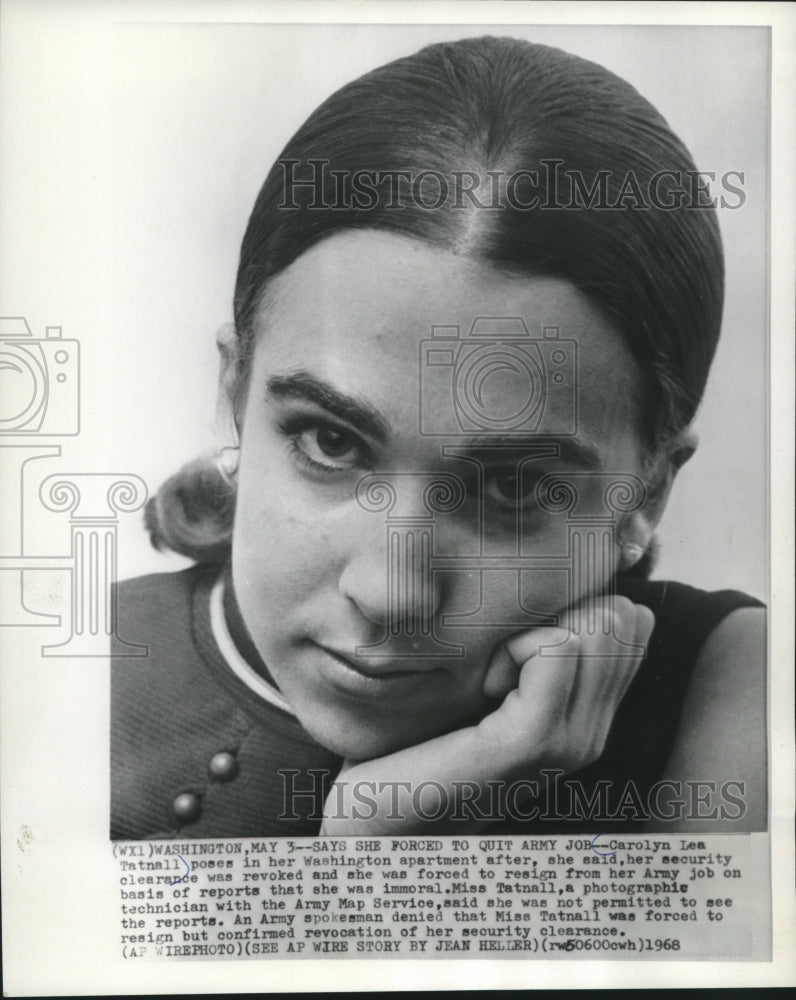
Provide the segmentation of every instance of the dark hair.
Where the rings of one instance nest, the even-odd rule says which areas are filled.
[[[340,231],[365,228],[405,234],[515,272],[565,278],[587,295],[618,329],[647,379],[645,433],[653,446],[690,424],[701,398],[719,334],[723,299],[723,257],[715,211],[678,196],[684,178],[696,170],[692,157],[661,116],[631,85],[597,64],[552,48],[511,38],[482,37],[434,45],[368,73],[331,95],[292,137],[268,175],[254,206],[242,244],[234,301],[234,318],[242,356],[239,390],[244,392],[253,340],[253,321],[268,281],[320,240]],[[205,465],[187,467],[166,483],[150,508],[148,523],[155,547],[165,545],[201,561],[216,560],[227,550],[219,546],[219,496],[229,496],[226,484]],[[497,207],[480,207],[452,184],[432,209],[419,203],[411,181],[423,172],[452,179],[457,173],[503,185]],[[394,178],[373,204],[362,206],[349,193],[341,199],[339,181],[363,170]],[[550,187],[564,177],[570,185],[563,195]],[[226,503],[226,540],[235,505]],[[506,178],[515,175],[513,198],[507,198]],[[314,179],[314,185],[286,182]]]

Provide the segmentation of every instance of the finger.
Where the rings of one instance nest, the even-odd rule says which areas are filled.
[[[634,660],[630,661],[629,667],[626,672],[624,682],[619,692],[617,700],[617,707],[622,702],[647,655],[649,643],[655,623],[655,617],[652,611],[644,605],[635,605],[636,615],[635,644],[643,648],[643,652]]]
[[[567,607],[560,616],[559,625],[577,635],[597,635],[602,631],[604,623],[613,610],[615,598],[610,594],[588,594]]]
[[[578,669],[578,657],[572,655],[564,658],[532,656],[521,668],[518,685],[508,693],[499,709],[480,724],[493,729],[496,746],[504,748],[509,755],[513,747],[523,747],[526,752],[535,747],[541,751],[564,717]]]
[[[635,604],[625,596],[616,594],[607,594],[599,597],[589,598],[566,609],[562,615],[560,624],[574,634],[587,637],[589,642],[599,644],[600,655],[609,655],[609,650],[616,654],[621,646],[631,646],[639,641],[636,636],[639,613],[643,614],[646,622],[648,609],[640,610],[645,606]]]
[[[542,646],[557,645],[563,643],[571,634],[566,630],[552,627],[542,627],[527,630],[516,635],[498,645],[491,656],[483,682],[484,693],[490,698],[504,698],[509,692],[517,687],[521,669],[527,661],[537,655]]]
[[[511,655],[505,642],[501,642],[496,648],[491,656],[483,682],[484,693],[491,698],[503,698],[513,689],[517,686],[521,667]]]
[[[650,639],[655,623],[655,616],[651,609],[643,605],[636,605],[637,611],[637,629],[636,642],[646,647]]]
[[[537,706],[541,709],[546,705],[555,709],[552,717],[558,717],[565,709],[570,696],[571,689],[577,678],[578,666],[580,659],[580,639],[559,629],[544,630],[548,633],[547,641],[540,643],[540,649],[549,650],[551,643],[555,646],[556,654],[545,651],[545,655],[533,655],[525,661],[520,673],[518,693],[527,705]]]
[[[654,623],[654,617],[648,608],[635,604],[623,597],[615,597],[604,610],[605,617],[599,634],[587,637],[581,636],[583,661],[595,668],[584,676],[600,686],[607,685],[602,693],[609,693],[615,685],[619,693],[616,698],[621,698],[646,653],[646,645]]]
[[[561,616],[559,625],[577,635],[588,636],[598,642],[601,635],[613,636],[615,643],[633,644],[634,640],[637,609],[641,607],[623,595],[612,593],[597,595],[589,595],[565,609]]]
[[[585,738],[598,752],[602,751],[616,713],[639,669],[643,656],[616,655],[616,643],[612,636],[602,636],[596,641],[583,641],[584,656],[568,706],[568,721],[574,730],[580,730]],[[622,600],[612,611],[611,631],[627,635],[634,644],[645,649],[654,624],[654,616],[648,608]]]
[[[623,597],[616,597],[609,613],[607,633],[600,638],[594,647],[595,655],[605,657],[604,662],[610,666],[612,660],[616,667],[607,675],[616,682],[615,690],[611,692],[615,697],[617,706],[623,698],[647,653],[647,644],[654,625],[654,615],[646,606],[635,604]]]
[[[546,626],[519,633],[507,640],[506,647],[511,657],[520,668],[529,660],[537,656],[542,648],[547,649],[551,647],[563,647],[572,637],[572,631],[566,627],[558,626]]]

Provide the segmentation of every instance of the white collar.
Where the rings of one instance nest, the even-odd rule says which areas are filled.
[[[223,600],[225,587],[223,577],[220,577],[213,586],[210,597],[210,620],[212,632],[217,645],[230,669],[243,683],[259,697],[288,714],[295,716],[294,711],[278,690],[251,667],[238,650],[230,633],[224,612]]]

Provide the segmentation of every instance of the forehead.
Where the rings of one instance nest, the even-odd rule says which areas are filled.
[[[271,283],[258,316],[254,379],[301,370],[328,381],[338,391],[366,399],[383,413],[386,420],[400,426],[415,415],[429,358],[442,358],[441,384],[446,381],[444,354],[434,354],[435,341],[441,334],[451,360],[463,358],[457,343],[490,343],[497,333],[516,338],[518,317],[526,326],[524,337],[534,344],[535,367],[550,378],[552,342],[544,340],[544,327],[558,327],[558,337],[576,345],[578,407],[585,430],[599,437],[639,423],[641,374],[616,330],[587,298],[565,279],[508,275],[483,262],[454,254],[408,237],[368,230],[332,236],[304,253]],[[498,396],[522,391],[521,381],[498,366],[485,384]],[[569,406],[564,395],[549,393],[545,419],[559,422],[566,415],[555,410]],[[450,408],[450,396],[444,392],[434,405]],[[539,426],[539,433],[554,433],[554,427]]]

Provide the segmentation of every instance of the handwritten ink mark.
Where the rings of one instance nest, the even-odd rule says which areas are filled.
[[[181,855],[178,855],[179,859],[182,861],[186,868],[186,870],[183,876],[169,883],[170,886],[173,886],[182,882],[185,880],[190,872],[190,866]]]
[[[597,855],[601,857],[607,857],[615,855],[617,852],[615,850],[604,852],[598,851],[595,845],[601,834],[597,833],[593,838],[590,845],[592,851]]]

